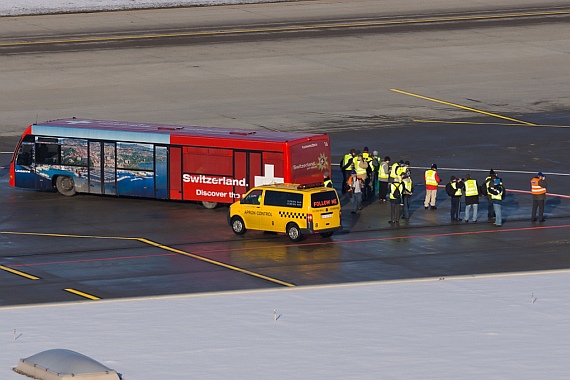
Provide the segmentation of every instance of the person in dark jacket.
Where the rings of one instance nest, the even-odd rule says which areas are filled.
[[[531,221],[537,221],[537,209],[538,211],[538,218],[539,222],[544,222],[544,207],[546,198],[547,186],[546,178],[542,172],[539,172],[536,176],[532,178],[530,182],[533,202],[532,205],[532,212]]]
[[[502,207],[501,203],[505,196],[505,190],[502,183],[501,179],[497,178],[494,181],[490,182],[490,185],[487,190],[494,208],[495,214],[495,221],[494,226],[502,226]]]
[[[485,183],[481,186],[482,194],[486,196],[488,201],[488,220],[495,219],[496,215],[495,214],[493,201],[488,191],[489,187],[493,186],[496,179],[499,179],[502,185],[502,180],[494,170],[490,169],[489,175],[485,178]]]
[[[410,219],[410,206],[411,198],[413,194],[413,183],[411,177],[407,172],[402,175],[402,202],[403,206],[402,209],[403,213],[402,218],[405,219]]]
[[[464,185],[462,180],[460,177],[459,179],[454,176],[451,176],[451,180],[446,186],[446,190],[447,194],[451,197],[451,221],[459,221],[460,209],[461,209],[460,202],[461,198],[463,194]]]
[[[465,194],[465,212],[464,221],[468,223],[471,211],[473,210],[472,222],[477,222],[478,215],[478,211],[479,199],[481,192],[478,184],[476,180],[471,178],[471,174],[467,174],[464,182]]]

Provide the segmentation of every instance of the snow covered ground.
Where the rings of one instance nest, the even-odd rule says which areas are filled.
[[[19,360],[48,349],[65,348],[84,354],[123,374],[124,380],[203,379],[440,379],[567,379],[570,351],[570,271],[555,272],[344,285],[142,299],[102,301],[0,308],[0,379],[13,380],[26,378],[12,371]],[[0,0],[0,15],[13,15],[73,11],[144,8],[161,6],[261,2],[244,0],[150,1],[118,0]]]
[[[111,301],[90,301],[78,303],[7,308],[0,308],[1,333],[0,378],[6,380],[26,379],[11,370],[21,359],[49,349],[64,348],[84,354],[121,373],[124,380],[191,379],[266,379],[279,380],[302,379],[518,379],[567,379],[570,350],[570,271],[481,277],[472,277],[282,289],[274,290]]]

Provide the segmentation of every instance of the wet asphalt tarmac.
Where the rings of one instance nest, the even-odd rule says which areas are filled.
[[[559,154],[568,142],[565,128],[543,128],[535,136],[536,128],[503,126],[479,127],[475,134],[471,127],[458,127],[453,124],[428,125],[411,123],[394,130],[373,130],[332,134],[333,162],[338,161],[346,147],[364,148],[363,140],[374,151],[379,145],[394,147],[379,154],[411,161],[415,190],[411,204],[411,218],[396,225],[389,224],[390,206],[373,198],[356,214],[351,214],[350,200],[343,195],[343,230],[329,239],[312,236],[295,245],[284,235],[249,231],[243,236],[234,236],[226,222],[226,206],[209,211],[197,204],[83,195],[67,198],[55,193],[43,193],[8,187],[7,169],[2,170],[0,178],[2,219],[0,231],[1,269],[0,305],[71,301],[88,298],[116,298],[188,293],[229,291],[290,286],[324,285],[348,282],[429,278],[509,272],[561,269],[570,267],[568,231],[570,227],[570,179],[563,169],[570,167],[567,156]],[[481,200],[478,223],[451,222],[450,201],[443,188],[438,193],[437,210],[424,210],[423,171],[432,163],[437,163],[443,180],[469,173],[481,182],[492,168],[500,174],[509,193],[503,203],[504,225],[496,228],[487,218],[485,198]],[[549,184],[544,223],[530,222],[531,199],[528,180],[539,170],[545,172]],[[339,189],[340,173],[337,167],[332,178]],[[398,145],[402,134],[416,137],[404,139],[406,145]],[[360,139],[360,133],[367,134],[368,138]],[[533,165],[538,159],[543,165]]]
[[[226,206],[209,211],[197,204],[83,195],[68,198],[55,193],[44,193],[8,187],[7,152],[0,156],[0,306],[55,302],[336,284],[340,283],[484,275],[493,273],[564,269],[570,268],[568,249],[570,221],[569,135],[570,115],[567,110],[567,63],[562,53],[566,14],[555,19],[535,17],[528,21],[503,20],[487,24],[471,21],[469,31],[459,21],[452,24],[398,27],[395,34],[384,34],[376,27],[366,30],[318,32],[318,38],[296,38],[290,34],[249,36],[244,43],[199,44],[166,50],[160,46],[115,50],[110,45],[58,56],[59,44],[53,44],[51,54],[31,52],[2,56],[3,67],[13,78],[1,92],[4,106],[0,152],[13,151],[26,119],[42,110],[44,118],[78,116],[178,123],[191,119],[193,123],[253,128],[321,131],[330,133],[334,165],[350,148],[378,150],[381,156],[410,161],[415,190],[411,205],[411,218],[396,225],[389,224],[389,206],[372,198],[358,214],[351,214],[349,199],[343,196],[343,230],[327,240],[314,235],[294,244],[283,235],[250,231],[243,236],[235,236],[226,222]],[[435,162],[444,181],[467,174],[482,182],[492,167],[502,178],[508,194],[503,204],[504,225],[496,228],[486,216],[486,200],[481,201],[478,223],[451,222],[450,201],[442,188],[438,194],[438,210],[424,210],[423,172]],[[16,27],[15,35],[51,33],[58,25],[82,32],[84,18],[139,27],[141,33],[151,26],[137,24],[138,20],[170,24],[173,13],[158,11],[145,18],[129,12],[77,17],[64,15],[51,18],[34,17],[38,31],[31,30],[26,18],[17,18],[1,27]],[[549,182],[545,223],[531,223],[530,178],[539,171],[545,173]],[[243,26],[268,11],[273,20],[283,12],[275,5],[257,8],[259,13],[241,12],[241,7],[220,8],[219,12],[241,15]],[[358,19],[382,12],[371,2],[356,10]],[[452,104],[417,97],[415,92],[460,103]],[[201,8],[217,26],[222,15]],[[325,9],[343,13],[344,3],[334,2]],[[333,165],[333,182],[340,190],[340,171]],[[301,1],[297,6],[308,6],[316,20],[322,11]],[[532,25],[521,39],[519,23]],[[444,12],[448,2],[438,2],[437,16]],[[407,94],[390,90],[394,85],[412,92]],[[257,76],[251,76],[251,64],[260,69]],[[204,91],[188,91],[189,86],[202,86]],[[274,75],[275,62],[284,71]],[[550,60],[535,64],[546,53]],[[302,9],[286,4],[289,12]],[[185,16],[173,20],[185,24]],[[107,75],[118,70],[120,77]],[[97,21],[93,31],[104,25]]]

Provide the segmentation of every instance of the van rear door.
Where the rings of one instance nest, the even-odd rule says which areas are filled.
[[[326,229],[341,227],[340,212],[340,203],[338,195],[334,189],[328,189],[319,192],[311,193],[311,211],[313,218],[313,227],[315,231]]]

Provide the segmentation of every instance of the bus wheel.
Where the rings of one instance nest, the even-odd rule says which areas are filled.
[[[286,232],[289,237],[292,241],[297,242],[301,240],[302,239],[302,235],[299,227],[294,223],[289,223],[286,228]]]
[[[59,193],[65,196],[71,196],[75,195],[76,191],[75,192],[74,182],[72,178],[68,176],[58,176],[56,180],[56,186]]]
[[[333,232],[324,232],[319,234],[322,236],[320,237],[324,238],[328,238],[332,236],[333,234]]]
[[[231,226],[234,233],[238,235],[243,235],[246,231],[245,225],[244,222],[241,217],[235,216],[231,219]]]
[[[216,208],[217,204],[217,202],[212,202],[202,201],[203,206],[208,209],[212,209]]]

